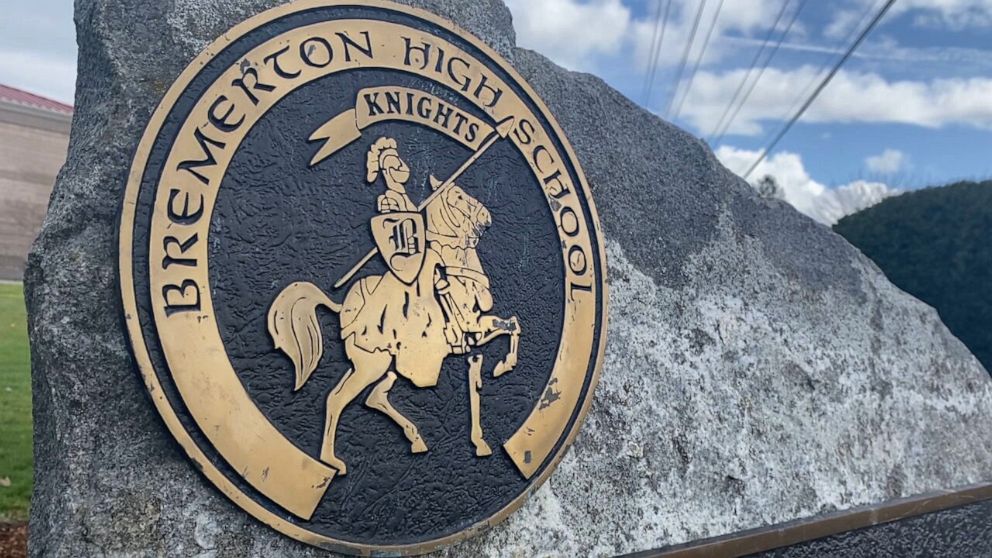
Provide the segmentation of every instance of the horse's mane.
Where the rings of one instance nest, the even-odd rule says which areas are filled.
[[[441,245],[456,248],[473,248],[477,245],[479,238],[476,226],[472,221],[476,216],[481,203],[471,197],[456,185],[452,185],[446,193],[439,196],[426,207],[427,221],[427,239]],[[460,192],[463,196],[468,197],[476,203],[476,209],[470,217],[459,219],[459,210],[452,208],[448,198],[452,191]]]

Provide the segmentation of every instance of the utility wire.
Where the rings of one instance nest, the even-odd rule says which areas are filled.
[[[755,79],[750,85],[744,95],[720,132],[715,144],[720,143],[754,90],[770,63],[794,25],[797,20],[800,13],[806,4],[808,0],[799,0],[799,4],[792,16],[785,29],[773,47],[758,73]]]
[[[746,180],[756,168],[792,127],[802,116],[853,53],[889,10],[896,0],[887,0],[886,3],[833,68],[799,110],[787,123],[772,141],[761,153],[744,175]]]
[[[792,114],[797,110],[803,99],[807,97],[822,77],[828,70],[831,57],[826,56],[806,85],[802,88],[802,92],[790,106],[787,110],[782,113],[780,119],[785,120],[788,115]],[[868,4],[861,14],[856,23],[839,43],[840,47],[853,41],[861,26],[861,22],[867,21],[880,2],[876,0]],[[772,137],[775,133],[775,130],[770,130],[760,143],[765,145]]]
[[[783,3],[773,24],[769,30],[761,46],[757,52],[749,68],[727,107],[718,122],[716,126],[711,132],[709,136],[710,140],[716,136],[739,97],[750,77],[752,72],[757,65],[765,49],[770,42],[772,37],[791,0],[783,0]]]
[[[656,35],[658,39],[656,43],[652,41],[652,51],[649,57],[649,70],[645,85],[644,101],[644,105],[647,106],[650,100],[660,57],[660,53],[669,19],[669,16],[672,0],[657,0],[659,1],[658,8],[659,14],[661,9],[662,1],[666,2],[665,3],[664,15],[661,21],[660,33],[658,33],[658,18],[656,18]]]
[[[646,102],[647,93],[649,82],[648,77],[654,64],[655,54],[656,52],[662,14],[662,7],[665,0],[657,0],[657,6],[655,12],[654,25],[654,29],[652,37],[647,65],[645,69],[645,78],[642,90],[643,101]]]
[[[666,116],[670,115],[672,106],[676,96],[679,92],[679,88],[692,46],[695,40],[702,14],[706,4],[707,0],[701,0],[694,21],[682,58],[676,78],[674,82],[675,88],[670,98],[665,110]]]
[[[673,120],[678,118],[682,107],[691,90],[695,78],[714,31],[717,26],[718,19],[725,0],[720,0],[713,17],[701,49],[695,60],[687,85],[680,100],[677,104],[672,117]]]

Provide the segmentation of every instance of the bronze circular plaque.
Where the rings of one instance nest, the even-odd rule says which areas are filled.
[[[605,344],[606,293],[603,245],[590,193],[573,152],[548,109],[515,71],[482,42],[431,14],[382,1],[303,1],[269,10],[234,27],[193,61],[174,83],[151,118],[134,158],[122,210],[120,237],[120,282],[132,347],[151,398],[177,441],[212,483],[244,510],[283,533],[313,545],[353,553],[419,553],[465,538],[509,515],[549,475],[576,434],[591,401]]]

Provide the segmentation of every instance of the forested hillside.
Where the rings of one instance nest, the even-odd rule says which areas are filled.
[[[880,267],[894,284],[936,308],[944,322],[955,335],[968,346],[988,370],[992,371],[992,180],[978,183],[967,182],[909,192],[883,201],[872,207],[840,220],[833,229],[860,249]]]

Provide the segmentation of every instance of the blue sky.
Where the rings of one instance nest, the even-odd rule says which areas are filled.
[[[806,213],[826,223],[894,192],[960,179],[992,178],[992,0],[897,0],[894,7],[804,116],[751,178],[772,174],[782,184],[785,199]],[[568,68],[595,73],[634,100],[701,137],[708,139],[781,11],[782,16],[772,35],[775,41],[795,14],[796,21],[721,141],[710,144],[730,169],[742,172],[822,74],[816,73],[834,62],[884,0],[672,0],[651,97],[644,95],[657,9],[670,0],[506,0],[513,13],[519,44],[538,51]],[[0,23],[0,82],[71,102],[75,75],[75,46],[71,3],[67,0],[36,0],[9,4]],[[681,81],[675,80],[698,12],[701,19]],[[677,116],[665,110],[678,84],[680,97],[672,105],[681,107]],[[686,95],[691,70],[701,51],[703,56]],[[712,35],[704,53],[702,47],[707,33]]]
[[[900,190],[992,175],[992,0],[898,0],[893,8],[751,179],[772,173],[783,184],[787,201],[825,223]],[[794,15],[797,19],[723,139],[711,144],[722,161],[735,172],[745,169],[822,76],[820,70],[833,64],[885,0],[673,0],[660,52],[656,83],[650,99],[644,95],[649,55],[660,0],[509,0],[521,45],[537,50],[569,68],[595,73],[641,104],[701,137],[715,139],[713,131],[784,5],[784,13],[772,36],[774,44]],[[700,5],[704,8],[682,80],[677,82],[678,70]],[[714,30],[687,95],[690,71],[715,20]],[[666,109],[678,83],[685,98],[677,116]]]

